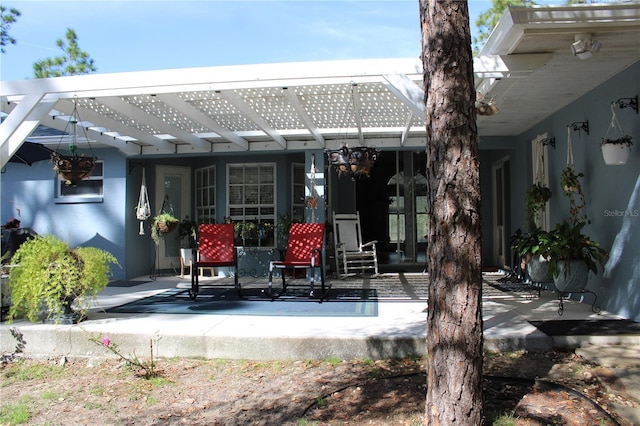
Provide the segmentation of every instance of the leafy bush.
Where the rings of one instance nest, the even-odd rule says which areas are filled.
[[[12,304],[9,313],[10,320],[19,315],[25,315],[30,321],[35,322],[44,308],[47,312],[47,318],[59,318],[76,298],[88,296],[94,296],[108,284],[111,273],[111,264],[119,265],[116,258],[109,252],[93,247],[79,247],[72,250],[67,243],[52,235],[39,235],[21,245],[11,260],[16,266],[12,268],[9,276]]]

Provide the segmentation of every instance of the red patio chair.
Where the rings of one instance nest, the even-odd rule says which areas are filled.
[[[241,298],[241,290],[238,278],[238,264],[237,253],[234,243],[234,224],[200,224],[197,245],[193,252],[193,258],[191,272],[191,289],[189,292],[190,297],[195,300],[199,292],[199,287],[198,272],[200,268],[226,267],[233,267],[232,272],[234,276],[234,286]]]
[[[320,272],[322,292],[321,299],[325,294],[325,278],[322,251],[323,246],[325,225],[317,223],[293,223],[290,228],[287,247],[284,260],[274,260],[270,261],[269,270],[269,285],[268,294],[272,297],[278,297],[286,292],[287,286],[284,269],[310,269],[310,296],[314,298],[315,270],[316,267],[320,268]],[[281,275],[283,288],[282,293],[278,294],[273,293],[272,288],[272,283],[273,271],[276,269],[282,269]]]

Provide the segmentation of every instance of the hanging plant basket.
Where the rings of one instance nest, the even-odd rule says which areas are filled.
[[[177,228],[178,224],[178,222],[158,222],[157,226],[160,233],[165,233],[165,234],[169,233],[173,231]]]
[[[624,133],[616,117],[615,110],[615,103],[611,103],[611,108],[612,116],[610,125],[602,140],[601,147],[604,160],[606,165],[622,165],[626,164],[633,143],[630,135]]]
[[[352,177],[359,176],[369,176],[372,168],[381,152],[377,149],[368,147],[360,147],[350,148],[346,145],[341,148],[336,150],[325,150],[328,157],[328,163],[335,168],[339,176],[350,173]]]
[[[617,139],[613,139],[603,138],[601,145],[602,154],[606,165],[623,165],[627,163],[632,144],[632,139],[630,135],[625,135]]]
[[[69,186],[75,186],[82,180],[90,176],[94,169],[96,164],[97,158],[93,157],[80,156],[76,154],[69,156],[63,155],[56,152],[51,154],[54,165],[53,169],[64,183]]]

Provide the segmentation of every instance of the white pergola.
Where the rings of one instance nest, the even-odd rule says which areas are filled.
[[[177,69],[144,72],[101,74],[2,82],[0,90],[1,110],[7,115],[0,127],[0,161],[2,167],[39,125],[65,131],[75,104],[89,140],[103,146],[115,147],[127,156],[200,155],[211,153],[252,152],[337,148],[347,143],[351,146],[369,146],[383,149],[425,147],[423,75],[421,61],[416,58],[293,63]],[[474,64],[477,91],[484,97],[493,99],[500,111],[497,115],[477,117],[480,136],[515,136],[572,102],[616,73],[640,59],[640,3],[554,7],[512,8],[506,12]],[[582,61],[571,55],[569,48],[575,33],[591,32],[602,42],[603,48],[589,60]],[[37,142],[52,145],[61,142],[59,136],[38,138]]]

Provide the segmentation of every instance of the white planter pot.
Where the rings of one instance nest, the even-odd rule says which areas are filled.
[[[626,164],[632,147],[622,144],[602,144],[601,147],[604,160],[606,165],[622,165]]]
[[[533,282],[548,282],[552,281],[552,278],[548,271],[548,262],[541,256],[532,256],[530,260],[527,263],[527,269],[529,276]]]
[[[586,264],[582,261],[562,261],[558,262],[558,274],[553,276],[554,283],[558,291],[567,293],[572,292],[579,292],[584,290],[587,284],[589,270]]]

